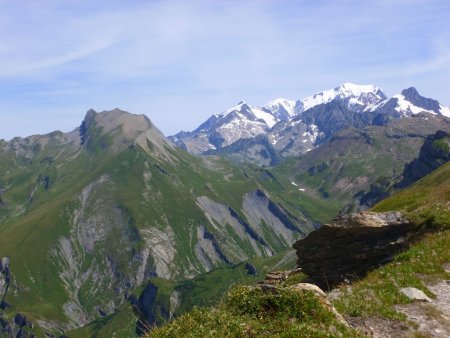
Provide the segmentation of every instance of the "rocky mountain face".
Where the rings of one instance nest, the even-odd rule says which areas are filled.
[[[363,277],[367,272],[390,261],[395,254],[407,248],[415,236],[417,231],[400,212],[387,212],[381,213],[367,212],[339,215],[331,223],[323,225],[320,229],[313,232],[308,236],[294,244],[298,259],[297,264],[309,277],[314,283],[324,288],[331,288],[347,280]]]
[[[268,191],[264,181],[260,181],[219,159],[203,159],[194,157],[176,147],[143,115],[134,115],[117,109],[100,113],[89,111],[80,127],[69,133],[55,132],[47,135],[18,138],[0,144],[0,257],[8,257],[8,267],[2,267],[0,290],[4,293],[2,300],[11,306],[0,310],[0,315],[9,318],[17,314],[25,314],[37,333],[58,334],[114,312],[141,286],[145,286],[150,277],[158,277],[176,281],[188,279],[218,267],[232,266],[252,257],[270,257],[284,250],[313,229],[311,218],[306,218],[299,207],[276,192]],[[7,278],[15,280],[15,293],[4,292]]]
[[[297,101],[277,99],[260,108],[241,104],[220,115],[214,115],[197,129],[191,133],[182,132],[170,138],[178,145],[191,152],[199,154],[226,154],[236,161],[250,162],[268,166],[278,163],[280,158],[300,155],[329,140],[339,131],[351,127],[360,129],[370,125],[384,125],[394,120],[404,117],[410,117],[421,112],[426,112],[450,117],[450,109],[441,105],[438,101],[421,96],[414,87],[406,89],[399,94],[388,99],[381,89],[375,86],[346,83],[333,89],[324,91]],[[250,116],[249,111],[257,113]]]
[[[359,197],[359,205],[364,208],[369,207],[381,200],[389,196],[398,189],[402,189],[412,184],[430,173],[442,165],[450,160],[449,152],[450,142],[449,133],[439,129],[437,132],[427,136],[426,137],[417,157],[410,162],[405,164],[403,171],[398,177],[381,177],[376,181],[371,184],[368,192]]]
[[[250,139],[258,135],[265,134],[280,121],[286,121],[314,107],[332,102],[338,102],[343,106],[352,111],[357,111],[386,98],[380,88],[373,86],[360,86],[348,83],[333,89],[325,91],[303,99],[295,101],[280,98],[270,102],[263,107],[255,107],[242,102],[219,115],[214,115],[194,131],[190,132],[181,132],[170,139],[183,148],[194,153],[202,153],[213,150],[217,151],[241,140]]]
[[[275,114],[266,108],[260,108],[251,106],[244,102],[240,103],[219,115],[214,115],[192,132],[182,132],[172,137],[171,140],[178,144],[183,148],[193,153],[202,153],[206,151],[220,149],[234,143],[239,140],[244,139],[248,139],[267,132],[280,120],[278,119],[286,116],[280,112]]]
[[[450,160],[450,133],[440,130],[432,135],[428,136],[420,150],[419,157],[406,165],[402,175],[403,177],[402,181],[397,184],[397,187],[402,188],[406,187],[430,173],[446,162]]]

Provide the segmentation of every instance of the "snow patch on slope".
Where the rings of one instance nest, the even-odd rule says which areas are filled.
[[[287,117],[291,117],[297,114],[296,108],[297,102],[297,101],[285,99],[283,98],[277,98],[277,99],[270,101],[263,107],[271,111],[271,112],[276,115],[280,115],[283,111],[284,112],[289,116]]]
[[[393,96],[393,98],[397,99],[397,105],[394,109],[398,112],[404,114],[402,115],[406,115],[409,113],[414,115],[423,112],[427,112],[436,115],[436,113],[435,112],[431,110],[427,110],[423,108],[419,107],[416,106],[407,100],[406,100],[405,96],[401,94],[398,94]]]
[[[450,107],[447,107],[440,105],[440,111],[443,116],[450,117]]]

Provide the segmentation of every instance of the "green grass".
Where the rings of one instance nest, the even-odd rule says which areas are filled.
[[[115,314],[109,315],[102,318],[98,319],[87,325],[78,329],[63,333],[68,337],[73,338],[83,338],[87,337],[100,338],[128,338],[137,337],[135,331],[137,318],[134,314],[132,307],[128,304],[124,304]]]
[[[281,289],[277,292],[264,292],[257,286],[240,285],[233,288],[227,293],[220,305],[214,308],[197,308],[167,325],[150,331],[148,337],[333,337],[337,336],[356,337],[357,333],[337,322],[333,314],[323,306],[311,291],[299,292],[288,289]]]
[[[195,306],[212,306],[218,303],[222,297],[229,289],[233,284],[248,283],[256,283],[264,279],[266,274],[270,271],[281,269],[289,269],[295,267],[295,256],[291,250],[269,258],[253,258],[246,262],[241,263],[235,266],[219,268],[202,275],[198,276],[193,279],[176,283],[171,291],[176,290],[180,292],[182,296],[180,307],[176,310],[175,315],[184,313],[190,310]],[[251,275],[247,274],[245,267],[245,263],[249,263],[256,268],[256,275]]]
[[[450,262],[450,212],[449,208],[450,194],[450,163],[447,163],[411,186],[380,202],[372,210],[377,211],[383,211],[398,210],[402,211],[413,221],[414,225],[428,233],[417,243],[404,252],[397,255],[392,263],[371,272],[363,279],[349,286],[341,288],[343,293],[335,303],[337,309],[343,313],[352,316],[382,316],[389,319],[404,320],[404,315],[394,310],[394,304],[404,304],[409,302],[407,298],[398,291],[402,287],[415,287],[421,289],[432,297],[424,282],[440,279],[448,279],[450,275],[443,270],[443,264]]]
[[[334,303],[337,310],[343,314],[354,317],[362,317],[381,316],[389,319],[400,320],[405,320],[405,316],[394,309],[395,304],[405,304],[411,302],[398,290],[403,287],[415,287],[422,290],[431,297],[434,297],[425,286],[424,280],[429,281],[440,279],[446,279],[450,277],[442,267],[444,263],[450,262],[450,231],[446,231],[429,234],[419,243],[413,246],[408,250],[396,256],[393,262],[369,273],[365,278],[341,289],[342,294]]]
[[[408,188],[399,192],[393,196],[382,201],[373,207],[373,211],[380,211],[399,210],[405,212],[406,216],[411,219],[417,224],[424,225],[438,229],[450,229],[450,169],[450,161],[437,169]]]

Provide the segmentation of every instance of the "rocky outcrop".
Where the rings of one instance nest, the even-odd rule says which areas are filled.
[[[300,268],[294,270],[276,271],[270,272],[266,275],[265,279],[259,284],[266,285],[280,285],[284,284],[287,280],[288,278],[301,272]]]
[[[10,277],[9,263],[9,259],[8,257],[4,257],[0,259],[0,302],[4,303],[3,302],[9,287],[11,276]]]
[[[9,316],[7,317],[3,315],[3,311],[8,309],[10,307],[6,300],[10,287],[17,289],[17,287],[12,285],[12,278],[10,268],[10,261],[9,257],[4,257],[0,259],[0,337],[14,337],[18,338],[25,337],[33,337],[31,330],[33,328],[33,324],[28,320],[26,316],[20,313],[16,313],[13,317]]]
[[[417,232],[407,219],[399,212],[387,212],[383,213],[367,212],[361,212],[352,214],[340,215],[330,223],[313,232],[307,237],[296,242],[293,247],[297,250],[298,265],[311,281],[320,286],[329,289],[345,281],[364,276],[367,272],[380,265],[389,262],[395,254],[407,248],[412,239],[416,237]]]

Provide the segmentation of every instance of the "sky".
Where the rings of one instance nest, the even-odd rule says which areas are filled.
[[[193,130],[213,113],[220,113],[242,100],[258,107],[277,97],[298,99],[347,82],[379,85],[389,96],[414,85],[422,95],[439,100],[443,105],[450,106],[450,0],[300,1],[263,0],[251,1],[188,0],[184,1],[102,0],[0,0],[0,138],[6,139],[57,130],[70,131],[79,126],[89,108],[100,111],[118,108],[137,114],[146,114],[162,132],[169,136],[181,130]]]

